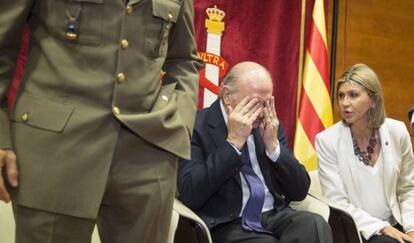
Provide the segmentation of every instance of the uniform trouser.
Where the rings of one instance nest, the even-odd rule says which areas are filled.
[[[171,218],[173,202],[175,194],[176,182],[177,157],[148,144],[125,128],[122,128],[113,158],[106,188],[99,211],[98,218],[94,220],[53,213],[22,206],[17,204],[13,205],[16,223],[16,243],[89,243],[95,224],[97,225],[100,238],[102,243],[163,243],[167,241]]]
[[[297,211],[287,208],[279,212],[270,211],[262,214],[262,226],[273,234],[251,232],[243,230],[241,224],[241,220],[237,219],[229,223],[218,226],[211,231],[212,237],[214,243],[289,243],[293,242],[298,243],[333,243],[331,230],[329,225],[320,215],[305,211]]]

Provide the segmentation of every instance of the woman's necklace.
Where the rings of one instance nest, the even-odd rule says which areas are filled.
[[[358,159],[366,165],[371,165],[372,153],[373,155],[375,147],[377,144],[377,140],[375,137],[375,129],[372,129],[372,133],[367,146],[366,151],[362,151],[358,145],[357,141],[354,137],[352,133],[352,130],[351,132],[353,144],[354,152]]]

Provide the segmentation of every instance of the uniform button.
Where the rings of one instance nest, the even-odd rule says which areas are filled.
[[[114,106],[112,109],[113,113],[115,116],[119,116],[120,114],[120,109],[118,107]]]
[[[123,49],[127,49],[129,45],[129,43],[126,39],[122,39],[124,40],[121,40],[121,48]]]
[[[234,218],[235,216],[235,214],[231,213],[230,216],[230,218]]]
[[[216,224],[216,222],[213,218],[210,222],[211,226],[212,225]]]
[[[170,13],[168,13],[168,22],[171,22],[173,18],[173,15]]]
[[[125,81],[126,77],[124,73],[118,73],[117,76],[117,82],[119,83],[123,83]]]
[[[169,99],[168,99],[167,95],[162,95],[161,97],[164,101],[168,102]]]
[[[129,16],[133,11],[133,7],[130,5],[128,5],[126,9],[126,12]]]
[[[23,122],[27,122],[29,118],[29,117],[28,113],[24,113],[21,117],[21,119]]]

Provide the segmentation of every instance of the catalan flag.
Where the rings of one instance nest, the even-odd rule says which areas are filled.
[[[305,61],[303,69],[302,86],[301,94],[298,112],[294,144],[294,153],[297,159],[305,166],[308,171],[313,170],[317,168],[317,162],[314,144],[315,137],[317,133],[332,125],[333,121],[332,112],[332,108],[330,96],[330,89],[328,63],[328,58],[325,19],[324,4],[324,0],[315,0],[312,17],[312,22],[310,23],[309,40],[306,48]]]

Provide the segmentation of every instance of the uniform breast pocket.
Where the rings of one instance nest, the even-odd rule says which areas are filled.
[[[154,57],[158,57],[165,56],[168,48],[168,39],[170,32],[174,25],[177,21],[180,10],[182,5],[181,1],[175,0],[152,0],[152,17],[146,25],[145,36],[145,45],[148,52],[149,56]]]
[[[37,1],[33,11],[36,16],[45,23],[49,33],[58,38],[69,43],[89,45],[100,45],[103,28],[104,0],[50,0],[48,1]]]

